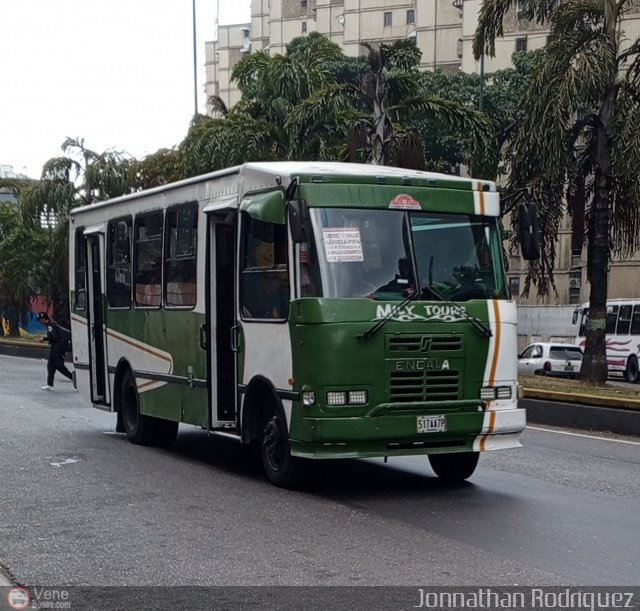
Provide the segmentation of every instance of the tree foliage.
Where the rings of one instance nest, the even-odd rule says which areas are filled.
[[[19,230],[14,231],[11,238],[2,241],[2,247],[10,249],[15,240],[16,267],[9,271],[15,274],[7,281],[15,293],[15,299],[23,303],[29,297],[38,293],[51,301],[56,316],[63,322],[68,322],[68,248],[69,214],[72,208],[125,194],[130,191],[135,183],[135,161],[127,154],[113,150],[97,153],[87,148],[82,139],[66,138],[61,148],[66,155],[50,159],[44,164],[40,181],[26,181],[15,189],[18,200]]]
[[[573,251],[579,253],[585,238],[587,246],[587,269],[590,282],[590,315],[582,376],[593,382],[604,382],[607,374],[605,347],[605,314],[608,266],[614,253],[629,254],[639,247],[640,197],[640,144],[637,127],[640,104],[640,43],[625,41],[622,18],[631,0],[565,0],[561,3],[551,0],[522,0],[518,7],[530,19],[547,21],[550,26],[549,42],[533,74],[531,84],[522,99],[523,116],[509,149],[509,188],[531,186],[542,212],[542,256],[540,262],[531,268],[528,280],[536,284],[540,293],[547,294],[552,285],[559,223],[567,208],[574,217]],[[515,0],[484,0],[474,43],[475,56],[495,51],[495,38],[501,35],[504,15],[515,5]]]
[[[464,143],[482,173],[490,178],[495,172],[497,155],[491,122],[471,105],[429,93],[423,86],[419,69],[420,52],[413,41],[398,41],[392,44],[369,45],[365,56],[358,58],[345,57],[337,45],[317,33],[290,42],[286,55],[271,55],[258,51],[244,56],[234,69],[233,76],[242,94],[241,100],[231,109],[227,109],[219,98],[210,100],[217,114],[216,118],[196,117],[180,149],[182,176],[190,176],[249,161],[272,160],[345,160],[426,168],[424,137],[413,123],[416,116],[422,117],[422,121],[457,129],[465,134]]]

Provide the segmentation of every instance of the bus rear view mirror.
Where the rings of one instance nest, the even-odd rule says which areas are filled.
[[[297,200],[293,200],[288,203],[289,219],[289,224],[292,238],[295,243],[302,243],[309,242],[310,236],[310,223],[308,207],[304,201]]]
[[[540,255],[539,222],[536,203],[528,199],[518,207],[518,228],[522,255],[524,259],[530,261],[539,259]]]

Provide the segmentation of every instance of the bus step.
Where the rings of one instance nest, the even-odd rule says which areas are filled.
[[[235,440],[236,441],[241,441],[241,436],[237,433],[235,429],[230,429],[224,428],[226,429],[213,429],[209,431],[210,435],[218,437],[222,437]]]

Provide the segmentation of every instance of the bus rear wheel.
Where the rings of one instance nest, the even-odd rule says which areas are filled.
[[[264,427],[261,442],[261,454],[266,476],[271,483],[281,488],[296,488],[304,482],[308,474],[308,463],[303,459],[291,455],[290,446],[286,424],[283,417],[278,412],[271,414]]]
[[[628,360],[624,376],[626,381],[634,384],[638,382],[640,378],[640,369],[637,358],[635,356],[631,356]]]
[[[449,482],[460,482],[469,478],[474,472],[478,463],[479,457],[479,452],[461,452],[463,453],[440,454],[432,454],[428,456],[431,467],[438,477],[444,481]]]
[[[123,377],[121,388],[120,405],[123,427],[129,441],[138,445],[169,446],[176,440],[178,429],[178,423],[141,414],[139,406],[139,400],[134,376],[129,370]]]

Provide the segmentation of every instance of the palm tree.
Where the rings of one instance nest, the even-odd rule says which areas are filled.
[[[18,198],[23,227],[32,233],[44,232],[45,238],[39,252],[41,264],[36,277],[38,290],[52,302],[55,316],[66,323],[69,315],[68,296],[68,244],[69,214],[72,208],[125,194],[131,190],[133,183],[134,160],[125,153],[109,150],[102,153],[97,153],[87,148],[82,139],[67,138],[60,147],[67,155],[50,159],[43,167],[41,179],[21,190]]]
[[[261,50],[244,56],[235,67],[232,75],[242,94],[241,100],[231,109],[227,109],[221,99],[215,96],[210,99],[216,118],[198,116],[194,118],[188,134],[181,146],[181,168],[183,176],[191,176],[249,161],[276,160],[299,158],[299,142],[292,140],[292,135],[287,126],[289,117],[296,107],[315,92],[331,83],[333,79],[330,69],[333,63],[342,56],[340,48],[325,37],[317,35],[309,38],[304,45],[299,45],[291,55],[269,55]]]
[[[440,123],[457,126],[470,135],[474,148],[481,153],[474,158],[484,160],[483,174],[494,176],[497,158],[489,119],[467,106],[425,93],[422,88],[419,69],[420,52],[412,41],[400,41],[391,45],[369,46],[367,58],[346,58],[337,45],[321,35],[315,34],[290,43],[287,55],[269,55],[262,50],[242,57],[232,73],[242,94],[241,100],[229,111],[219,98],[210,98],[216,118],[196,116],[187,136],[180,147],[182,175],[190,176],[253,160],[346,160],[424,168],[425,160],[423,142],[416,131],[405,126],[418,113]]]
[[[406,127],[414,116],[419,115],[426,120],[445,125],[453,125],[471,135],[470,140],[477,153],[474,159],[483,161],[476,168],[477,172],[489,175],[495,174],[497,156],[490,122],[483,114],[461,103],[428,94],[423,88],[419,66],[421,53],[413,41],[401,40],[392,44],[364,45],[368,51],[365,70],[358,83],[332,83],[320,89],[292,110],[288,124],[296,142],[309,143],[324,136],[326,126],[347,126],[349,148],[347,152],[350,159],[384,165],[398,165],[420,169],[424,169],[425,159],[422,141],[416,132]]]
[[[510,187],[531,186],[541,206],[543,255],[538,266],[530,270],[543,293],[553,281],[553,269],[559,221],[564,213],[563,193],[567,193],[571,210],[585,210],[588,277],[590,281],[590,308],[585,355],[581,376],[592,383],[603,383],[607,376],[605,333],[608,264],[613,254],[629,255],[640,247],[640,133],[637,129],[640,115],[640,39],[630,43],[624,36],[623,17],[633,0],[518,0],[519,9],[529,20],[546,21],[550,24],[549,42],[539,66],[535,70],[531,86],[523,100],[524,120],[511,147]],[[484,0],[474,41],[476,59],[483,54],[495,55],[495,38],[501,35],[504,15],[516,5],[516,0]]]

